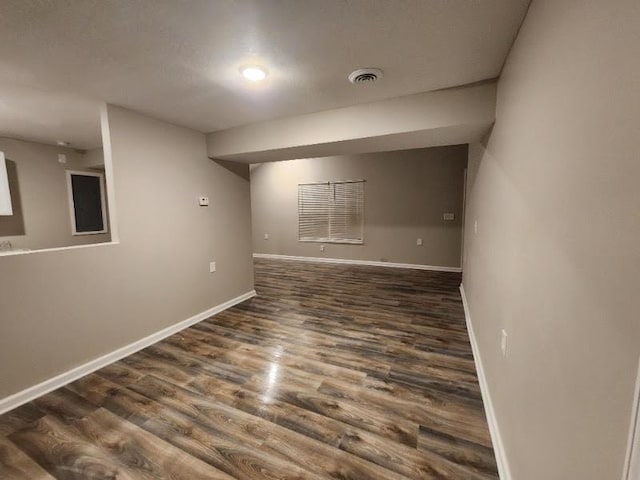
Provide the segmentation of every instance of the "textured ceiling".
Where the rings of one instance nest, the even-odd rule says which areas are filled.
[[[90,149],[102,146],[100,123],[100,102],[72,95],[42,91],[36,89],[4,83],[0,85],[0,136],[15,138],[49,144],[55,144],[59,141],[69,142],[71,147],[82,149]]]
[[[301,114],[480,81],[497,76],[524,15],[529,0],[137,0],[133,1],[77,0],[56,1],[2,0],[0,7],[0,100],[6,101],[8,85],[16,85],[111,102],[178,124],[208,132],[268,119]],[[385,78],[373,85],[353,86],[345,78],[353,68],[375,66],[384,69]],[[269,70],[269,78],[259,86],[248,84],[237,71],[243,64],[262,64]],[[0,108],[0,125],[4,125],[6,112]]]

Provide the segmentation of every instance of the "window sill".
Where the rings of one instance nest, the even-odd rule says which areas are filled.
[[[364,240],[346,239],[320,239],[312,238],[314,239],[307,238],[297,240],[300,242],[309,243],[326,243],[339,244],[343,244],[364,245]]]

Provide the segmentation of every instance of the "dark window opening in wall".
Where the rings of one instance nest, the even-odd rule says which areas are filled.
[[[73,235],[85,235],[107,233],[106,218],[106,207],[104,181],[104,174],[100,173],[75,171],[67,171],[67,178],[70,212],[72,231]]]
[[[298,225],[299,241],[358,244],[363,244],[364,210],[364,179],[354,181],[324,182],[302,184],[298,184]]]

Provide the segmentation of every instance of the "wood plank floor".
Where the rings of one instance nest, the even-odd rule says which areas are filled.
[[[0,479],[360,479],[498,479],[458,289],[460,274],[284,261],[256,260],[256,288],[258,296],[0,417]]]

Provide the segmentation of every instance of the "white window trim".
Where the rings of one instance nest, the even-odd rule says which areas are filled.
[[[76,236],[89,235],[94,235],[108,233],[108,221],[106,205],[105,182],[105,174],[100,172],[93,172],[78,170],[66,170],[67,189],[72,235]],[[77,229],[75,215],[75,205],[73,197],[72,178],[73,175],[88,176],[98,177],[99,179],[102,216],[104,229],[97,231],[86,231],[78,232]]]

